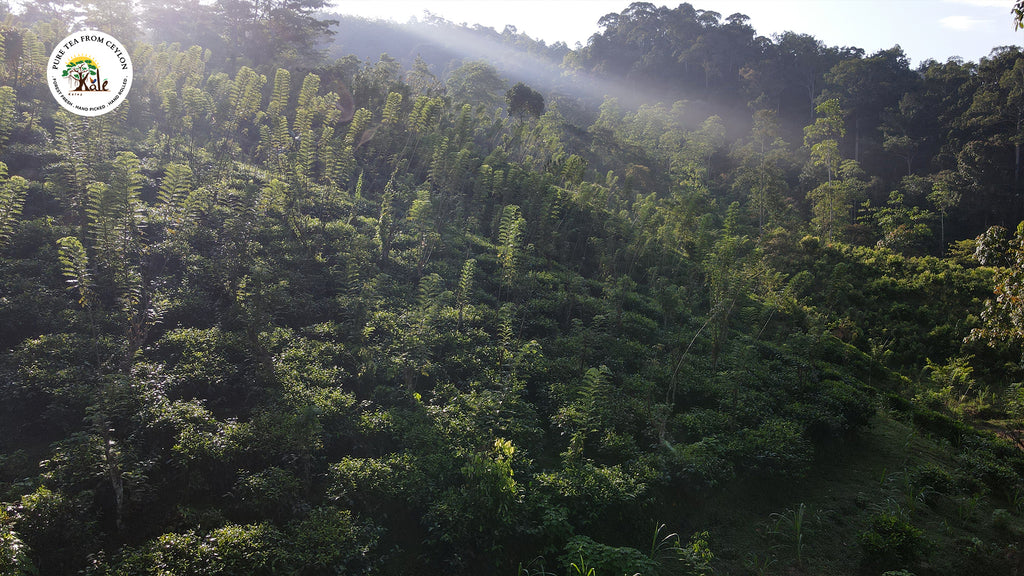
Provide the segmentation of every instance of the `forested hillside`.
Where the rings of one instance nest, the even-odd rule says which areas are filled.
[[[929,61],[914,69],[898,46],[876,53],[826,46],[808,31],[765,38],[744,15],[635,3],[601,19],[586,46],[546,45],[516,31],[460,26],[436,17],[404,26],[324,14],[320,0],[273,3],[103,0],[81,6],[39,1],[3,15],[0,47],[0,575],[171,575],[482,574],[599,576],[693,574],[1024,574],[1024,225],[1021,145],[1024,140],[1024,52],[1001,46],[979,62]],[[82,25],[110,32],[129,48],[136,74],[128,99],[114,111],[91,119],[64,113],[48,93],[43,68],[56,42]]]

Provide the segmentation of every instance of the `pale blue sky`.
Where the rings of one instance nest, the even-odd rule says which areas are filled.
[[[857,46],[870,53],[899,43],[915,65],[928,57],[943,61],[953,56],[976,61],[997,46],[1024,43],[1024,31],[1014,32],[1010,10],[1014,0],[705,0],[690,2],[695,8],[719,12],[724,17],[737,12],[747,14],[758,34],[769,35],[789,30],[811,34],[830,45]],[[335,0],[334,4],[340,11],[372,18],[383,18],[405,23],[410,17],[422,17],[425,10],[457,23],[480,24],[502,30],[505,24],[512,24],[520,31],[550,43],[562,40],[571,47],[598,31],[597,19],[610,12],[620,12],[630,1],[583,0]],[[654,2],[674,7],[681,2]]]

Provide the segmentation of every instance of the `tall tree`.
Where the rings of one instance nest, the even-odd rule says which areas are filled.
[[[544,112],[545,105],[543,96],[522,82],[518,82],[511,88],[506,93],[505,97],[508,108],[508,112],[510,116],[514,116],[522,119],[528,116],[539,118]]]
[[[826,235],[828,240],[832,240],[842,215],[847,209],[846,204],[843,200],[841,186],[837,179],[842,159],[839,148],[839,141],[845,134],[842,111],[837,100],[831,99],[821,103],[815,109],[819,116],[812,125],[805,127],[804,143],[810,150],[810,161],[813,166],[825,168],[827,180],[807,194],[812,202],[817,227]]]
[[[994,288],[994,297],[986,300],[981,316],[982,326],[972,329],[969,339],[983,341],[995,347],[1014,346],[1020,354],[1021,362],[1024,363],[1024,224],[1023,222],[1012,236],[1002,227],[992,227],[984,234],[978,237],[976,256],[982,265],[997,267]]]
[[[500,101],[506,84],[497,71],[492,65],[482,61],[472,61],[464,64],[452,72],[446,83],[449,94],[455,102],[464,102],[476,104],[483,104],[491,108],[495,107]]]
[[[740,162],[733,185],[734,189],[749,196],[748,206],[756,216],[759,233],[763,233],[771,218],[777,216],[781,209],[782,196],[787,188],[781,163],[787,153],[786,144],[782,139],[777,115],[773,111],[761,110],[754,113],[750,141],[735,152]]]
[[[292,66],[301,61],[307,64],[314,63],[322,57],[322,41],[334,33],[329,29],[335,21],[319,19],[320,12],[328,3],[324,0],[216,0],[214,7],[224,26],[222,33],[231,58],[245,61],[264,72],[275,65]]]
[[[214,5],[198,0],[141,0],[143,27],[148,30],[152,37],[159,42],[178,43],[185,47],[196,45],[212,51],[221,57],[227,48],[221,35],[223,22],[222,14],[218,13]]]
[[[823,75],[839,62],[840,55],[837,49],[826,47],[823,42],[809,35],[786,32],[776,42],[788,85],[799,88],[802,92],[802,101],[807,107],[802,109],[808,113],[804,118],[813,117],[816,100],[824,86]]]
[[[869,137],[873,136],[882,119],[883,112],[888,108],[896,108],[902,95],[906,93],[918,78],[909,68],[909,59],[898,45],[890,49],[881,50],[866,58],[850,58],[837,63],[826,76],[830,89],[829,96],[838,98],[852,125],[854,150],[853,159],[861,162],[864,146]]]

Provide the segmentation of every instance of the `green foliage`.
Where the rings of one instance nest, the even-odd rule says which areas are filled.
[[[978,238],[977,258],[983,264],[990,265],[994,264],[1006,266],[997,271],[994,290],[995,298],[986,300],[981,315],[983,326],[971,330],[970,339],[984,341],[994,346],[1004,346],[1008,344],[1019,346],[1024,336],[1024,298],[1021,298],[1021,291],[1024,286],[1024,223],[1022,223],[1012,238],[1007,238],[1005,230],[997,227],[990,228],[983,237]]]
[[[638,549],[627,547],[614,547],[599,543],[586,536],[575,536],[566,544],[564,559],[570,574],[577,574],[584,576],[591,574],[654,574],[657,564]]]
[[[495,106],[499,101],[503,92],[505,84],[494,67],[484,61],[473,61],[464,64],[453,71],[446,83],[449,93],[455,102],[462,103],[483,104],[489,107]]]
[[[288,560],[300,572],[322,573],[340,573],[359,570],[365,566],[367,550],[374,546],[377,537],[371,527],[360,525],[349,511],[328,507],[321,507],[312,510],[305,518],[289,525],[288,539],[296,545],[289,551]]]
[[[364,136],[373,118],[373,113],[365,108],[361,108],[355,112],[352,120],[349,125],[348,131],[344,140],[346,145],[357,148],[364,143]]]
[[[432,98],[425,96],[418,96],[414,102],[409,123],[410,127],[417,132],[426,134],[435,129],[444,110],[443,100],[439,98]]]
[[[87,493],[76,498],[40,485],[33,491],[22,496],[15,510],[17,531],[30,558],[19,560],[18,569],[29,574],[55,573],[65,565],[82,565],[89,550],[95,545],[96,531],[95,518],[82,513],[86,511]],[[47,551],[45,555],[38,554],[43,550]]]
[[[261,115],[260,106],[262,98],[261,91],[266,82],[266,77],[243,65],[236,73],[235,78],[231,85],[227,103],[228,111],[228,118],[224,125],[226,133],[231,133],[239,128],[245,123],[258,121]]]
[[[932,235],[928,225],[934,215],[917,207],[905,207],[903,195],[895,191],[890,194],[887,206],[876,211],[875,216],[877,222],[883,233],[883,237],[878,244],[889,249],[911,253],[920,251]]]
[[[0,147],[19,175],[0,178],[0,495],[0,573],[166,574],[507,573],[532,557],[520,573],[547,574],[543,557],[580,576],[698,574],[772,568],[828,573],[850,571],[860,529],[867,571],[910,566],[924,551],[907,516],[943,546],[927,566],[936,575],[1005,568],[1022,500],[1021,457],[1012,445],[1022,412],[1016,290],[1020,236],[997,228],[971,241],[988,224],[1018,218],[1022,104],[1020,50],[1003,48],[981,62],[926,62],[915,72],[898,47],[869,56],[794,33],[759,38],[743,16],[637,3],[602,19],[602,32],[577,50],[428,18],[429,38],[483,40],[529,64],[531,89],[503,63],[450,61],[451,45],[425,52],[409,74],[395,57],[365,62],[345,50],[370,50],[394,28],[347,19],[335,44],[316,46],[325,29],[314,0],[291,5],[227,2],[138,6],[148,30],[169,42],[150,46],[125,6],[111,22],[132,32],[136,75],[130,102],[105,116],[83,119],[44,105],[44,47],[57,41],[74,15],[31,4],[1,30]],[[650,521],[654,515],[713,530],[725,553],[713,560],[705,531],[687,541]],[[772,516],[763,549],[752,550],[750,526],[793,500],[806,503]],[[601,100],[578,93],[624,80],[645,90]],[[755,112],[747,135],[735,113],[745,102]],[[985,417],[1004,441],[972,430]],[[451,70],[444,87],[430,70]]]
[[[13,514],[13,510],[7,509],[0,509],[0,573],[16,576],[26,576],[38,573],[28,556],[28,552],[19,536],[13,529],[13,525],[16,518]]]
[[[926,358],[925,369],[928,373],[932,386],[921,393],[919,398],[928,408],[946,410],[956,416],[961,418],[967,413],[978,413],[984,406],[984,392],[977,389],[977,384],[972,375],[974,370],[970,365],[971,357],[952,358],[944,365],[939,365]]]
[[[177,231],[189,216],[187,203],[193,190],[193,176],[191,171],[187,166],[179,164],[170,164],[165,167],[165,173],[157,194],[158,209],[166,220],[169,231]]]
[[[518,82],[505,93],[505,98],[509,115],[524,118],[528,115],[538,119],[544,112],[545,105],[543,96],[522,82]]]
[[[780,535],[789,541],[789,545],[792,549],[798,566],[802,567],[804,563],[808,533],[807,522],[807,506],[802,503],[793,509],[788,509],[783,513],[772,513],[771,518],[771,533]]]
[[[655,529],[650,552],[646,553],[631,547],[614,547],[597,542],[586,536],[575,536],[566,544],[562,558],[570,574],[640,574],[652,576],[674,574],[690,576],[704,576],[712,573],[710,562],[714,557],[708,546],[706,532],[694,534],[685,546],[675,533],[660,537],[664,525],[659,525]]]
[[[316,110],[317,103],[316,101],[321,79],[318,75],[310,73],[304,77],[297,101],[293,128],[296,133],[304,135],[312,129],[312,118]],[[275,80],[275,90],[276,88],[276,78]]]
[[[393,180],[389,180],[381,199],[381,204],[376,233],[376,238],[379,248],[380,260],[383,264],[387,264],[395,231],[394,202],[395,191],[394,189]]]
[[[143,179],[137,157],[131,152],[118,153],[112,170],[110,183],[95,182],[88,186],[88,203],[86,211],[89,218],[89,229],[97,254],[98,263],[114,271],[123,285],[133,258],[140,248],[139,242],[142,228],[145,224],[144,208],[139,196]]]
[[[475,259],[468,259],[463,265],[459,280],[457,300],[459,306],[460,322],[464,308],[469,305],[472,294],[475,274],[477,264]]]
[[[15,89],[10,86],[0,86],[0,150],[6,144],[9,137],[15,126],[15,121],[17,106],[17,99]]]
[[[269,524],[235,525],[229,524],[202,535],[193,531],[164,534],[149,544],[125,554],[112,573],[118,575],[176,573],[207,574],[271,574],[284,567],[280,532]]]
[[[514,478],[514,474],[511,464],[515,451],[514,445],[506,439],[495,438],[493,449],[489,454],[471,454],[461,470],[468,486],[473,486],[473,498],[479,500],[476,505],[496,511],[500,520],[507,522],[512,518],[513,507],[518,499],[519,488]]]
[[[55,114],[55,135],[58,147],[61,153],[64,177],[64,185],[69,189],[67,195],[69,202],[73,208],[82,209],[85,201],[86,188],[92,176],[92,170],[86,154],[86,143],[82,141],[88,137],[80,118],[62,111]]]
[[[402,97],[400,93],[392,92],[388,94],[382,114],[382,122],[385,124],[393,124],[399,122],[399,116],[401,111]]]
[[[28,188],[28,181],[19,176],[7,177],[7,166],[0,161],[0,249],[9,241],[15,230],[15,225],[22,212]]]
[[[498,248],[498,258],[502,271],[502,286],[511,286],[515,280],[519,270],[520,255],[522,239],[526,222],[522,215],[519,207],[515,205],[508,205],[503,208],[499,226],[497,242]]]
[[[843,112],[837,99],[829,99],[816,106],[815,112],[818,117],[813,124],[804,129],[805,145],[811,146],[817,143],[828,141],[836,141],[845,136],[845,129],[842,119]]]
[[[925,551],[926,545],[922,531],[897,514],[889,512],[872,515],[870,528],[860,534],[859,539],[864,555],[864,562],[867,566],[886,569],[907,567]]]
[[[269,116],[279,116],[283,114],[288,106],[290,89],[290,74],[288,70],[283,68],[278,68],[275,73],[272,92],[268,102],[266,111]]]
[[[65,237],[58,240],[59,252],[59,258],[63,275],[70,289],[78,290],[79,298],[78,303],[85,308],[90,305],[93,299],[91,276],[89,270],[88,257],[84,247],[76,237]]]

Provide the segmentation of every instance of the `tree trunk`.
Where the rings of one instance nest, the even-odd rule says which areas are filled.
[[[115,457],[112,453],[112,445],[114,441],[110,435],[110,430],[108,429],[102,436],[104,444],[104,458],[109,480],[115,497],[115,512],[116,510],[115,523],[116,527],[119,532],[123,529],[123,516],[124,494],[123,478]]]
[[[1014,182],[1014,186],[1015,190],[1019,193],[1018,188],[1020,172],[1021,146],[1019,142],[1015,142],[1015,159]]]
[[[855,150],[854,159],[858,162],[860,162],[860,119],[856,118],[854,123],[855,129],[855,134],[854,138],[855,142]]]

